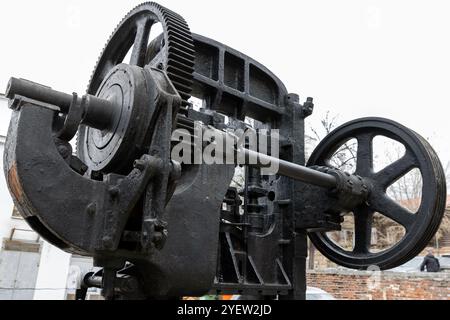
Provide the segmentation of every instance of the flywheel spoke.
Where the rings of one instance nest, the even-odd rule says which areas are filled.
[[[373,217],[374,212],[368,208],[361,208],[354,211],[354,215],[355,229],[354,228],[355,236],[355,243],[354,247],[353,252],[359,254],[364,254],[369,253],[371,242],[372,225]]]
[[[363,176],[368,176],[372,173],[373,169],[373,143],[372,145],[373,135],[370,133],[364,133],[366,134],[361,134],[356,137],[358,142],[357,152],[356,167],[356,174]]]
[[[375,181],[380,184],[384,188],[388,187],[403,176],[416,167],[417,167],[417,163],[414,155],[407,151],[405,155],[401,158],[378,172],[375,176]]]
[[[416,215],[412,213],[392,199],[385,194],[378,196],[372,196],[370,200],[370,207],[375,211],[393,220],[403,226],[404,226],[407,231],[411,227],[415,220]]]

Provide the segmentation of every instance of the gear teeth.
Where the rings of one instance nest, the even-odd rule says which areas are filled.
[[[122,20],[111,35],[101,55],[91,76],[88,88],[88,93],[92,94],[96,94],[100,80],[98,77],[104,77],[104,74],[98,74],[101,61],[114,37],[125,23],[139,12],[149,11],[156,14],[160,23],[164,25],[164,29],[168,33],[166,34],[167,62],[166,69],[169,78],[180,95],[182,99],[182,106],[187,107],[189,104],[190,94],[192,90],[195,59],[195,48],[193,39],[189,27],[183,17],[176,13],[154,2],[146,2],[132,9]]]
[[[169,58],[170,64],[168,64],[172,67],[178,68],[178,69],[182,70],[187,73],[190,73],[190,71],[192,67],[183,63],[179,61],[175,60]]]
[[[189,42],[190,36],[190,34],[189,34],[184,31],[179,29],[174,29],[172,28],[168,30],[168,34],[170,35],[174,35],[179,37],[180,39],[184,39],[185,41]]]
[[[186,50],[186,53],[190,53],[191,55],[195,55],[195,51],[194,49],[184,37],[181,37],[173,33],[169,33],[168,36],[170,42],[174,45],[170,47],[172,48],[174,47],[183,48],[183,50]]]
[[[193,38],[189,28],[185,20],[179,15],[160,6],[166,25],[168,43],[167,44],[168,59],[166,68],[169,78],[179,93],[182,99],[182,106],[188,106],[193,83],[193,76],[195,61],[195,50]],[[180,66],[185,66],[181,68]]]

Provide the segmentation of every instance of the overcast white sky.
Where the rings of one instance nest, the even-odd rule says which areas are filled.
[[[345,1],[267,1],[159,0],[161,4],[181,14],[188,22],[193,32],[213,38],[249,55],[267,66],[285,83],[289,91],[300,94],[302,101],[309,95],[315,98],[316,110],[309,123],[315,124],[327,110],[339,115],[340,122],[366,116],[379,116],[393,119],[407,125],[431,141],[445,165],[450,159],[450,45],[450,1],[369,1],[365,0]],[[4,90],[10,76],[22,77],[68,92],[84,92],[96,60],[113,29],[127,12],[142,1],[108,1],[104,0],[76,1],[47,0],[33,1],[0,1],[0,92]]]

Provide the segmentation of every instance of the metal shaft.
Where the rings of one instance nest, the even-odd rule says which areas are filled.
[[[332,175],[324,173],[299,165],[246,149],[241,149],[237,152],[243,152],[246,159],[257,159],[256,164],[248,162],[248,165],[255,167],[267,167],[268,165],[278,167],[278,174],[300,181],[318,186],[329,188],[334,188],[337,184],[336,178]],[[24,79],[11,78],[7,90],[6,95],[9,99],[13,99],[15,95],[19,95],[24,96],[53,105],[59,106],[62,113],[67,113],[69,110],[73,101],[73,95],[68,94],[57,91],[45,86]],[[84,113],[81,123],[100,129],[104,129],[108,128],[116,110],[109,101],[89,95],[85,97]]]
[[[238,163],[254,167],[262,168],[267,167],[277,167],[278,169],[277,174],[291,178],[300,181],[314,185],[327,188],[335,188],[338,183],[336,177],[330,174],[311,169],[307,167],[286,161],[264,154],[244,148],[239,148],[234,150],[235,154],[233,156],[237,156],[238,159],[244,159],[246,163]],[[178,128],[187,130],[195,134],[195,125],[194,121],[184,117],[178,117]],[[214,130],[216,135],[224,135],[223,141],[228,140],[225,136],[229,134],[211,127],[210,127],[201,126],[202,130]],[[227,156],[227,150],[223,150],[222,156]],[[198,133],[196,134],[200,135],[203,133]],[[216,150],[216,155],[218,151]]]
[[[69,109],[73,99],[73,95],[57,91],[49,87],[39,84],[33,82],[28,80],[14,78],[10,78],[6,92],[6,98],[13,99],[15,95],[24,96],[35,100],[54,105],[60,107],[62,113],[67,113]]]
[[[278,166],[278,174],[284,176],[300,181],[314,185],[327,188],[333,188],[337,186],[337,179],[332,175],[314,170],[304,166],[299,165],[279,159],[247,149],[242,149],[239,151],[244,153],[246,159],[252,158],[257,160],[257,164],[250,163],[247,165],[258,167],[267,167],[268,162],[270,166]]]
[[[6,95],[7,98],[12,99],[16,96],[23,96],[35,100],[56,106],[60,108],[61,113],[66,114],[68,113],[74,100],[74,95],[69,94],[57,91],[49,87],[23,79],[11,78],[8,84]],[[90,95],[85,95],[83,98],[83,111],[81,121],[81,123],[97,129],[103,130],[114,127],[113,121],[115,117],[115,113],[120,112],[120,106],[117,106],[107,100]]]

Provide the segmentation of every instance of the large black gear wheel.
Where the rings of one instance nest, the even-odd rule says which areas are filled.
[[[123,61],[131,47],[133,48],[129,64],[143,67],[148,64],[164,69],[183,100],[183,105],[187,107],[192,89],[195,58],[195,48],[191,32],[185,20],[178,14],[154,2],[148,2],[140,5],[129,12],[118,26],[111,36],[100,57],[89,84],[88,93],[95,95],[104,79],[111,69]],[[148,42],[152,26],[158,22],[162,24],[163,30],[160,44],[164,53],[158,57],[158,64],[147,60]]]
[[[188,25],[180,15],[153,2],[146,2],[132,9],[119,24],[108,41],[100,57],[90,80],[88,91],[90,95],[101,96],[110,95],[111,88],[115,88],[114,98],[117,102],[122,107],[114,126],[107,131],[102,131],[84,126],[80,126],[77,138],[77,153],[81,160],[88,165],[91,170],[106,173],[112,172],[121,173],[127,171],[126,159],[138,153],[131,147],[137,145],[137,136],[143,136],[149,129],[150,121],[146,121],[146,116],[152,108],[153,99],[148,95],[149,90],[146,77],[142,75],[145,68],[156,68],[165,72],[182,100],[181,106],[188,106],[193,83],[193,76],[195,60],[194,42]],[[159,22],[162,27],[162,34],[149,43],[151,30]],[[141,92],[134,97],[129,97],[128,93],[136,92]],[[129,57],[129,61],[123,61]]]
[[[357,269],[366,269],[372,266],[376,266],[382,270],[396,267],[405,263],[421,252],[429,243],[439,227],[445,211],[446,199],[446,185],[444,172],[436,153],[426,140],[413,131],[393,121],[380,118],[365,118],[352,121],[338,128],[327,136],[314,151],[309,160],[308,166],[330,166],[330,159],[337,150],[351,139],[356,139],[358,143],[355,173],[363,178],[371,185],[369,197],[366,202],[353,210],[355,236],[353,250],[346,250],[335,243],[326,232],[315,232],[308,235],[316,248],[329,259],[342,266]],[[387,188],[413,169],[419,169],[423,182],[421,204],[416,213],[410,212],[388,196],[386,192]],[[402,239],[388,249],[377,251],[371,251],[371,233],[374,213],[378,213],[394,221],[405,228],[405,234]],[[383,136],[394,140],[402,144],[406,151],[403,157],[378,172],[374,172],[373,159],[373,139],[377,136]]]

